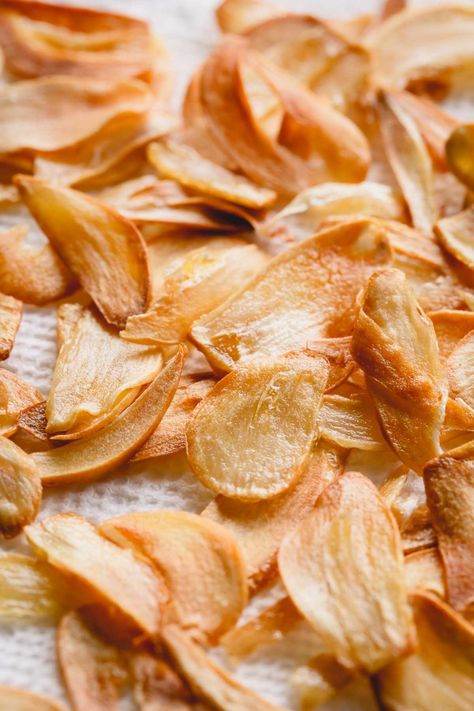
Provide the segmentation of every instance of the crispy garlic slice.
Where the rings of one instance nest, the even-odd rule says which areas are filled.
[[[40,306],[52,302],[65,296],[75,287],[75,281],[72,274],[49,244],[36,249],[23,245],[27,230],[27,226],[15,226],[0,234],[0,290],[4,293],[29,304]]]
[[[241,34],[251,27],[272,17],[279,15],[281,11],[266,0],[223,0],[216,10],[216,17],[219,25],[222,31],[228,33]]]
[[[313,658],[306,664],[296,669],[290,677],[290,682],[299,692],[301,708],[313,709],[327,701],[339,691],[350,683],[354,678],[354,673],[343,666],[330,654],[321,653]]]
[[[84,310],[68,339],[61,348],[56,362],[46,408],[47,432],[63,440],[78,439],[91,434],[103,427],[128,406],[138,395],[141,388],[155,378],[162,366],[162,356],[160,350],[126,342],[96,314],[89,310]]]
[[[178,386],[181,373],[184,355],[182,347],[177,354],[155,378],[139,397],[111,422],[88,437],[49,451],[35,453],[33,456],[43,483],[47,485],[60,485],[74,481],[87,481],[111,470],[130,458],[148,438],[160,422],[166,411]]]
[[[356,391],[346,396],[336,394],[324,395],[319,414],[321,437],[332,443],[348,449],[355,448],[363,450],[379,450],[385,447],[385,441],[377,421],[374,406],[369,396],[363,392]]]
[[[0,99],[0,153],[9,154],[26,150],[51,153],[74,145],[87,138],[93,139],[94,135],[107,124],[125,114],[143,115],[151,106],[151,91],[141,82],[132,80],[118,81],[108,81],[89,78],[52,76],[4,85]],[[55,113],[51,116],[51,106],[55,106]]]
[[[4,437],[0,437],[0,537],[10,538],[18,534],[24,526],[33,521],[39,509],[42,495],[41,481],[38,469],[32,457],[12,442]]]
[[[29,406],[22,410],[17,418],[17,429],[15,437],[17,445],[29,452],[39,451],[50,448],[50,444],[48,435],[46,431],[47,422],[45,413],[46,407],[46,401],[42,400],[41,401]]]
[[[458,344],[470,331],[474,330],[474,313],[469,311],[451,310],[445,310],[435,311],[428,314],[433,323],[435,330],[441,358],[445,364],[454,349]]]
[[[193,703],[193,698],[189,690],[179,676],[173,671],[169,665],[162,660],[145,652],[139,652],[131,655],[130,663],[133,682],[133,692],[135,701],[140,711],[199,711],[197,705]],[[205,711],[202,706],[200,711]]]
[[[129,318],[125,328],[121,333],[122,337],[133,342],[153,344],[177,343],[185,340],[194,322],[211,311],[239,290],[262,270],[267,261],[266,255],[255,246],[240,240],[223,238],[210,241],[208,245],[186,253],[172,262],[164,278],[162,288],[157,292],[155,302],[149,311]]]
[[[318,412],[329,369],[327,361],[304,354],[294,354],[285,358],[257,361],[237,368],[220,381],[194,410],[186,432],[188,460],[193,471],[203,484],[219,494],[246,501],[270,498],[287,490],[301,476],[318,434]]]
[[[447,360],[447,366],[449,383],[451,392],[456,401],[467,407],[472,415],[474,415],[474,333],[470,332],[456,344]]]
[[[434,708],[438,708],[444,711],[466,711],[474,704],[474,629],[469,623],[436,596],[428,594],[414,594],[412,599],[418,638],[418,649],[416,654],[393,662],[377,675],[375,680],[379,698],[384,707],[391,711],[428,711]]]
[[[0,705],[9,711],[66,711],[64,705],[40,695],[12,687],[0,686]]]
[[[423,314],[403,274],[397,270],[385,269],[373,274],[366,286],[353,333],[353,356],[364,371],[369,392],[374,399],[383,430],[389,442],[401,460],[408,466],[419,471],[426,462],[440,452],[439,438],[444,416],[447,393],[446,378],[440,362],[436,338],[432,322]]]
[[[405,581],[407,589],[410,593],[424,591],[432,592],[444,599],[446,590],[443,574],[442,560],[439,553],[438,548],[428,548],[426,549],[417,551],[406,556],[404,560],[405,576]]]
[[[18,418],[24,410],[43,401],[44,399],[41,393],[35,388],[28,383],[4,368],[0,368],[0,434],[8,437],[16,432],[18,425]]]
[[[285,586],[293,602],[321,637],[329,654],[349,670],[363,670],[373,673],[412,648],[412,621],[406,592],[403,582],[403,559],[398,530],[395,521],[372,483],[361,474],[348,472],[325,489],[316,503],[314,513],[285,538],[279,552],[279,569]]]
[[[355,315],[354,300],[373,270],[389,262],[390,250],[384,229],[366,218],[358,218],[351,222],[338,225],[322,232],[294,246],[276,257],[239,293],[196,323],[191,330],[192,340],[204,353],[213,367],[226,371],[231,370],[239,361],[246,362],[258,357],[272,358],[292,350],[303,348],[313,339],[351,335]]]
[[[146,558],[156,567],[169,592],[170,601],[165,614],[165,621],[178,623],[191,635],[203,641],[217,641],[222,634],[235,625],[247,601],[246,572],[237,542],[232,534],[222,526],[208,519],[182,511],[150,511],[148,512],[127,514],[110,519],[100,525],[100,532],[119,545],[132,549],[136,554]]]
[[[474,189],[474,162],[472,158],[472,153],[474,149],[474,124],[467,124],[455,128],[447,141],[445,145],[446,153],[446,160],[449,167],[456,177],[470,189]]]
[[[190,638],[185,631],[176,626],[169,625],[164,627],[162,637],[165,646],[177,667],[180,674],[184,677],[194,693],[218,711],[283,711],[239,683],[223,669],[216,664],[197,643]]]
[[[84,621],[79,612],[68,612],[61,620],[57,630],[57,654],[59,667],[63,677],[71,704],[75,711],[86,709],[97,711],[119,711],[119,688],[125,681],[127,675],[125,661],[118,648],[108,643],[95,634]]]
[[[80,516],[70,513],[50,516],[28,527],[26,531],[27,538],[37,554],[51,565],[74,579],[92,593],[101,605],[111,606],[118,613],[117,622],[126,621],[127,625],[136,632],[137,628],[149,635],[158,634],[161,617],[161,605],[166,601],[166,594],[161,581],[147,562],[104,538],[94,526]]]
[[[107,321],[118,326],[124,325],[128,316],[141,312],[147,308],[151,295],[150,277],[145,244],[136,227],[109,207],[80,192],[48,183],[34,177],[17,176],[16,184],[28,208],[50,241],[53,247],[71,270],[87,293],[92,297]]]
[[[21,321],[23,307],[20,301],[10,296],[0,293],[0,360],[5,360],[9,356],[14,344],[16,335]]]
[[[465,445],[447,452],[426,466],[424,476],[427,500],[437,538],[446,577],[448,600],[453,607],[461,612],[474,604],[474,549],[472,543],[474,532],[474,445],[470,442]]]
[[[466,210],[450,217],[444,218],[438,221],[435,227],[435,232],[445,249],[463,264],[467,266],[470,270],[474,270],[474,249],[471,242],[471,236],[474,225],[474,207],[471,207]]]
[[[245,560],[248,582],[251,589],[255,589],[267,578],[275,573],[277,553],[284,536],[312,512],[317,499],[326,486],[332,482],[343,471],[343,458],[341,450],[320,442],[312,452],[305,470],[296,483],[287,491],[271,499],[252,503],[238,501],[219,495],[203,510],[202,515],[228,528],[238,541]]]

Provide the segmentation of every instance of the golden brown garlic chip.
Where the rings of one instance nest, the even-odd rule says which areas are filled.
[[[311,454],[305,470],[296,483],[287,491],[271,499],[252,503],[233,500],[221,495],[215,498],[203,511],[202,515],[228,528],[238,540],[245,560],[249,586],[254,589],[275,572],[277,552],[285,535],[311,513],[318,497],[326,486],[332,482],[342,471],[343,458],[341,451],[324,443],[320,442]]]
[[[474,330],[474,313],[469,311],[449,310],[441,310],[432,312],[428,314],[433,323],[435,330],[441,358],[444,363],[446,362],[456,346],[470,331]]]
[[[440,452],[439,438],[444,415],[447,392],[446,379],[440,363],[437,343],[433,325],[420,309],[403,275],[399,270],[381,270],[370,277],[362,297],[361,307],[355,325],[353,337],[353,356],[364,371],[369,392],[374,399],[383,430],[389,442],[402,461],[418,472],[426,462]]]
[[[165,622],[176,622],[192,636],[205,641],[217,641],[222,634],[235,625],[247,601],[246,573],[238,545],[232,534],[223,527],[212,521],[187,512],[150,511],[148,512],[127,514],[110,519],[100,525],[100,532],[118,544],[131,549],[137,554],[150,560],[158,571],[169,592],[170,602],[165,614]]]
[[[94,300],[108,322],[118,326],[124,325],[128,316],[142,312],[149,305],[151,286],[145,245],[139,232],[133,224],[105,205],[77,191],[51,184],[33,177],[17,176],[15,182],[28,208],[60,256],[78,279],[81,285]]]
[[[445,453],[437,459],[429,463],[424,472],[424,477],[427,500],[434,529],[437,535],[440,552],[446,576],[448,599],[451,605],[457,610],[462,611],[474,604],[474,548],[472,543],[474,534],[474,445],[470,442],[463,446]]]
[[[471,189],[474,189],[474,163],[473,159],[474,141],[474,124],[467,124],[454,129],[446,143],[446,160],[450,169],[458,179]]]
[[[265,0],[223,0],[216,10],[216,17],[220,27],[223,32],[240,34],[254,25],[266,20],[271,17],[278,15],[281,11],[270,3]]]
[[[92,433],[108,424],[138,396],[141,388],[155,378],[161,368],[162,356],[158,349],[144,347],[126,342],[97,315],[89,310],[85,310],[60,350],[55,366],[52,383],[46,406],[47,432],[63,440],[79,439]]]
[[[4,436],[10,436],[16,432],[18,425],[18,418],[24,410],[43,401],[43,396],[39,391],[28,383],[4,368],[0,368],[0,434]]]
[[[447,711],[466,711],[474,704],[474,629],[470,624],[437,597],[427,594],[415,594],[412,599],[418,638],[418,649],[416,654],[393,662],[377,675],[375,680],[379,698],[384,707],[389,711],[426,711],[437,708]]]
[[[397,526],[375,487],[367,478],[357,473],[346,473],[325,489],[317,501],[314,513],[285,538],[279,552],[279,570],[291,599],[321,637],[328,652],[341,664],[349,669],[366,671],[373,673],[412,648],[411,616],[403,580],[403,559]]]
[[[0,706],[9,711],[65,711],[65,707],[57,702],[40,695],[12,687],[0,686]]]
[[[125,661],[116,647],[109,644],[96,635],[83,620],[78,611],[67,613],[60,621],[57,632],[57,650],[58,662],[67,690],[72,707],[76,711],[87,709],[91,711],[119,711],[119,688],[126,679]]]
[[[166,411],[178,386],[183,362],[183,348],[178,353],[156,377],[139,397],[124,411],[109,424],[88,437],[49,451],[35,453],[33,457],[44,485],[59,485],[75,481],[86,481],[112,470],[131,457],[147,439],[158,425]]]
[[[42,495],[42,487],[39,472],[33,459],[15,444],[4,437],[0,437],[0,537],[10,538],[18,534],[24,526],[33,521],[39,509]]]
[[[301,475],[318,435],[318,411],[329,370],[327,361],[302,354],[294,354],[286,358],[256,361],[235,369],[218,383],[194,411],[186,432],[188,457],[191,468],[202,483],[217,493],[233,498],[251,501],[270,498],[288,489]]]
[[[0,293],[0,360],[4,360],[8,358],[13,347],[15,339],[21,320],[23,307],[21,302],[11,296]]]
[[[407,555],[404,560],[405,576],[405,581],[407,589],[410,593],[424,591],[432,592],[443,598],[445,597],[445,584],[443,574],[442,560],[439,553],[438,548],[428,548]]]
[[[385,230],[367,219],[360,218],[352,222],[336,226],[296,245],[276,257],[238,294],[196,323],[191,330],[192,339],[216,369],[229,371],[240,361],[245,362],[258,357],[273,358],[289,351],[305,348],[313,339],[351,335],[355,316],[354,299],[373,270],[389,262],[390,253]]]
[[[457,403],[468,409],[471,420],[474,413],[474,333],[469,333],[457,343],[447,360],[447,366],[449,383],[451,392]]]
[[[134,698],[139,711],[191,711],[196,708],[189,690],[180,678],[167,663],[147,653],[139,652],[132,655],[130,660]]]
[[[379,450],[385,448],[385,441],[378,425],[375,410],[371,399],[363,392],[354,391],[347,397],[338,394],[324,395],[319,414],[321,437],[332,443],[348,449],[355,448],[363,450]]]
[[[474,227],[474,206],[451,217],[447,217],[438,221],[435,227],[436,234],[444,247],[447,251],[463,264],[467,266],[470,270],[474,270],[474,249],[472,245],[472,231]]]
[[[166,626],[162,633],[163,642],[181,674],[186,680],[194,693],[208,703],[218,711],[272,711],[283,711],[265,700],[254,692],[240,684],[231,676],[214,662],[185,632],[176,626]]]
[[[70,513],[63,513],[48,517],[27,528],[26,537],[38,555],[60,571],[74,577],[83,586],[96,596],[96,601],[108,607],[112,606],[135,632],[137,628],[149,635],[156,635],[159,630],[161,615],[161,606],[167,598],[162,583],[149,564],[129,551],[121,548],[101,536],[95,527],[80,516]]]

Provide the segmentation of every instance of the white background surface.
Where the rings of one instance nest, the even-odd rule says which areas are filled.
[[[49,491],[45,494],[41,516],[60,511],[75,511],[95,522],[119,513],[149,509],[183,509],[199,513],[212,496],[189,473],[185,475],[154,471],[153,463],[132,466],[85,487],[78,486]],[[219,36],[213,14],[217,0],[103,0],[82,3],[97,8],[104,8],[137,15],[151,22],[155,32],[164,42],[169,51],[173,76],[174,97],[173,102],[176,108],[190,74]],[[16,626],[0,628],[0,684],[14,685],[64,700],[64,692],[56,671],[53,629]],[[35,309],[26,307],[21,328],[12,355],[5,365],[47,394],[56,351],[55,338],[55,311],[51,309]],[[303,630],[272,650],[250,660],[236,671],[239,678],[273,701],[289,708],[298,708],[288,691],[286,681],[289,670],[308,657],[307,637]],[[307,11],[325,16],[343,16],[376,9],[380,5],[373,0],[281,0],[276,3],[293,11]],[[338,698],[321,708],[334,711],[365,710],[374,709],[362,696],[359,703],[353,694],[351,703],[346,697]],[[23,218],[0,213],[0,229]],[[26,547],[22,540],[0,545],[2,549]]]

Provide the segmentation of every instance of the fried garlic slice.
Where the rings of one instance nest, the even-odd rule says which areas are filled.
[[[369,397],[364,393],[353,392],[347,397],[335,394],[324,395],[319,414],[321,437],[332,443],[348,449],[355,448],[363,450],[379,450],[385,448],[385,441],[378,425],[373,404]]]
[[[290,678],[290,682],[299,692],[301,708],[306,709],[312,709],[328,700],[341,689],[349,684],[354,678],[354,673],[343,666],[329,654],[322,653],[312,658],[306,665],[297,668]]]
[[[398,530],[395,522],[373,484],[361,474],[349,472],[340,477],[323,491],[316,504],[314,513],[285,538],[279,552],[279,569],[285,586],[293,602],[321,637],[329,654],[349,670],[363,670],[373,673],[412,648],[411,616],[403,580],[403,559]]]
[[[216,369],[229,371],[239,362],[246,362],[258,357],[273,358],[284,353],[305,347],[313,339],[351,335],[355,316],[354,300],[369,275],[376,269],[389,261],[390,253],[385,230],[367,219],[360,218],[350,223],[338,225],[296,245],[276,257],[239,293],[195,324],[191,330],[192,340]]]
[[[39,509],[42,495],[42,487],[39,472],[33,459],[15,444],[4,437],[0,437],[0,537],[10,538],[16,536],[22,529],[26,525],[33,521]]]
[[[227,33],[241,34],[253,26],[270,18],[278,15],[281,11],[270,3],[265,0],[223,0],[215,11],[217,20],[221,30]]]
[[[15,433],[18,426],[18,417],[24,410],[43,401],[43,397],[41,393],[28,383],[13,373],[3,368],[0,368],[0,434],[4,436],[9,436]]]
[[[429,313],[429,316],[433,323],[435,330],[442,362],[446,362],[456,346],[470,331],[474,330],[474,313],[469,311],[451,310],[446,309]]]
[[[305,470],[295,484],[287,491],[271,499],[252,503],[238,501],[219,495],[203,510],[202,515],[228,528],[238,541],[245,560],[248,582],[251,589],[255,589],[267,578],[275,573],[277,553],[284,536],[312,512],[317,499],[326,486],[332,482],[343,470],[343,458],[340,450],[320,442],[311,454]]]
[[[0,291],[26,303],[41,306],[66,296],[75,287],[75,281],[71,273],[53,249],[49,243],[37,249],[23,245],[27,230],[27,226],[14,226],[0,234]]]
[[[182,676],[184,677],[194,693],[218,711],[274,711],[283,711],[238,682],[223,669],[216,664],[197,643],[190,638],[185,631],[176,626],[165,626],[162,633],[163,642]]]
[[[447,366],[449,383],[451,392],[456,401],[469,409],[470,414],[474,414],[474,333],[469,333],[457,343],[447,360]]]
[[[445,144],[446,156],[446,160],[450,169],[459,180],[472,190],[474,187],[474,162],[472,159],[472,153],[474,149],[474,124],[467,124],[455,128]]]
[[[23,307],[21,302],[11,296],[0,293],[0,360],[4,360],[8,358],[13,347],[15,339],[21,320]]]
[[[474,604],[474,551],[472,543],[474,532],[473,516],[474,510],[474,446],[470,443],[445,453],[437,459],[429,463],[424,472],[426,495],[434,529],[436,533],[440,552],[446,577],[448,600],[455,609],[461,612]]]
[[[474,206],[453,216],[442,219],[437,222],[435,228],[435,232],[445,249],[459,261],[471,270],[474,270],[474,249],[471,242],[471,236],[474,225]]]
[[[50,516],[28,527],[26,531],[27,539],[37,554],[55,568],[76,580],[94,595],[97,601],[102,605],[113,607],[135,632],[137,628],[149,635],[156,635],[159,630],[161,615],[161,606],[167,597],[161,581],[147,562],[104,538],[94,526],[80,516],[70,513],[64,513]]]
[[[309,188],[298,195],[279,212],[271,217],[258,228],[259,233],[267,237],[284,242],[300,241],[309,238],[320,228],[321,224],[327,217],[353,215],[364,215],[391,220],[403,220],[403,207],[390,187],[382,184],[366,181],[358,184],[326,183]]]
[[[437,597],[429,594],[417,594],[412,597],[418,640],[418,649],[416,654],[393,662],[377,675],[375,680],[379,699],[387,709],[395,711],[428,711],[434,708],[438,708],[444,711],[466,711],[474,704],[474,630],[470,624]]]
[[[429,548],[409,554],[405,558],[405,581],[407,589],[410,593],[424,591],[432,592],[443,598],[445,597],[445,584],[443,576],[443,569],[441,557],[437,548]]]
[[[135,226],[112,209],[82,193],[71,189],[54,185],[33,177],[17,176],[16,184],[26,205],[48,238],[53,247],[71,270],[87,293],[91,296],[107,321],[118,326],[123,326],[128,316],[142,312],[149,304],[151,288],[146,249],[143,239]]]
[[[222,526],[208,519],[182,511],[150,511],[148,512],[127,514],[109,519],[100,525],[100,532],[119,545],[132,549],[136,554],[146,558],[156,567],[168,590],[170,600],[165,615],[165,622],[177,623],[191,635],[203,641],[217,641],[222,634],[235,625],[247,601],[246,572],[237,542],[231,533]]]
[[[57,652],[58,662],[71,704],[74,710],[89,709],[93,711],[119,711],[119,688],[126,679],[125,661],[116,647],[106,642],[96,635],[84,621],[78,611],[68,613],[61,619],[57,631]]]
[[[12,687],[0,686],[0,705],[9,711],[66,711],[64,705],[40,695]]]
[[[144,652],[139,652],[132,655],[130,660],[134,698],[139,711],[188,711],[197,710],[189,690],[177,674],[164,661]]]
[[[76,481],[88,481],[115,468],[132,456],[154,431],[164,415],[178,386],[184,357],[182,348],[177,354],[155,378],[134,402],[111,422],[88,437],[49,451],[35,453],[33,457],[44,485],[60,485]]]
[[[266,499],[281,493],[290,487],[302,473],[318,434],[318,411],[328,374],[327,361],[302,354],[284,358],[258,361],[239,367],[223,378],[194,410],[186,432],[188,457],[191,468],[203,484],[219,494],[246,501]]]
[[[399,270],[385,269],[373,274],[369,279],[362,297],[361,307],[355,324],[353,338],[353,356],[365,373],[368,390],[374,400],[383,430],[389,442],[401,460],[410,468],[420,471],[424,464],[440,452],[439,438],[444,415],[447,392],[446,378],[440,362],[437,342],[432,322],[423,314],[403,274]]]
[[[185,187],[201,193],[207,194],[251,208],[258,209],[267,207],[276,199],[276,193],[254,184],[243,176],[236,175],[224,168],[202,157],[191,147],[168,140],[150,144],[147,151],[148,159],[163,177],[175,180]]]
[[[207,245],[184,254],[172,263],[164,279],[162,288],[157,291],[155,303],[148,312],[129,318],[125,328],[121,333],[122,337],[133,342],[153,344],[177,343],[185,340],[194,322],[220,305],[260,272],[268,259],[255,245],[251,245],[241,240],[224,238],[210,241]]]
[[[97,315],[89,310],[85,310],[60,351],[56,362],[46,408],[47,432],[61,440],[78,439],[88,435],[103,427],[121,412],[138,396],[141,387],[153,380],[161,368],[162,356],[158,349],[132,344],[125,341]]]

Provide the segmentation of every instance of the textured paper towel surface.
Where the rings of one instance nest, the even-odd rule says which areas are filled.
[[[93,484],[46,491],[40,517],[62,511],[75,511],[95,522],[120,513],[150,509],[177,509],[200,512],[212,496],[189,474],[157,471],[148,463],[128,467]],[[83,4],[137,15],[151,22],[157,35],[164,41],[169,51],[173,73],[174,103],[177,107],[191,72],[204,57],[218,36],[213,13],[218,0],[103,0],[94,2],[82,0]],[[53,629],[16,625],[0,629],[0,683],[17,686],[65,700],[64,691],[56,670]],[[287,684],[288,675],[298,664],[307,660],[311,653],[311,634],[303,626],[267,652],[254,656],[234,671],[238,678],[272,701],[290,709],[297,709],[297,704]],[[12,355],[5,365],[47,394],[56,351],[55,340],[55,309],[35,309],[27,307]],[[343,16],[377,9],[377,0],[281,0],[277,3],[293,11],[307,11],[328,16]],[[341,695],[322,707],[326,711],[374,711],[363,685],[351,690],[350,701],[347,694]],[[0,213],[0,229],[26,219],[26,214]],[[22,540],[0,545],[2,549],[27,549]],[[32,227],[31,239],[33,243],[41,239]]]

